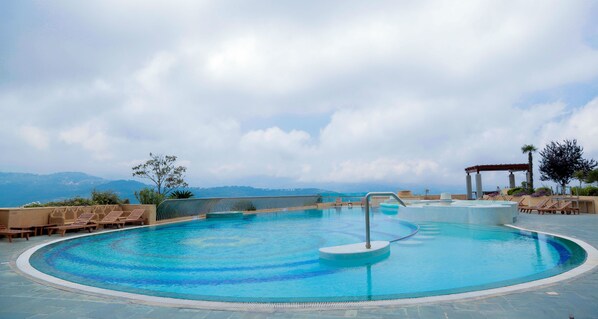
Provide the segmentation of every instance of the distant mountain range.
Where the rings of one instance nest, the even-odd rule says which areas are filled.
[[[138,203],[133,193],[145,187],[152,186],[137,181],[129,180],[109,180],[79,172],[66,172],[44,175],[25,173],[8,173],[0,172],[0,207],[18,207],[29,203],[38,201],[43,203],[51,201],[62,200],[78,196],[80,197],[89,198],[93,189],[102,191],[109,190],[114,191],[121,199],[128,199],[133,203]],[[209,188],[188,188],[195,194],[194,198],[219,197],[279,196],[288,195],[311,195],[330,191],[314,188],[282,189],[271,189],[255,188],[247,186],[225,186]]]
[[[29,203],[38,201],[42,203],[72,198],[77,196],[87,198],[91,197],[91,192],[95,189],[101,191],[110,190],[116,193],[121,199],[128,199],[133,203],[137,203],[134,193],[146,187],[153,186],[138,181],[130,180],[109,180],[79,172],[65,172],[43,175],[24,173],[16,173],[0,172],[0,207],[18,207]],[[317,188],[300,187],[288,189],[258,188],[247,186],[228,186],[205,188],[192,187],[187,189],[194,193],[194,198],[227,197],[277,196],[326,194],[327,196],[334,197],[340,192],[350,196],[356,196],[348,193],[365,193],[369,191],[395,191],[407,189],[412,190],[414,194],[424,194],[425,190],[415,185],[404,184],[400,187],[396,185],[374,184],[361,183],[363,184],[319,184]],[[464,186],[430,186],[430,194],[438,194],[442,192],[450,192],[454,194],[464,193]],[[330,191],[324,189],[333,189],[337,191]],[[290,181],[285,185],[292,185]]]

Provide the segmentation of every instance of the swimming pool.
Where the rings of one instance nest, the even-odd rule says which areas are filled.
[[[586,252],[576,244],[565,239],[506,227],[426,222],[415,225],[378,212],[372,211],[371,239],[391,241],[391,253],[388,258],[372,265],[344,267],[319,260],[318,248],[364,241],[363,211],[359,208],[345,208],[260,214],[237,220],[200,220],[93,235],[62,241],[41,247],[31,255],[29,262],[35,269],[55,277],[83,285],[145,295],[181,299],[234,302],[326,302],[382,300],[451,294],[506,286],[557,275],[580,265],[586,258]]]

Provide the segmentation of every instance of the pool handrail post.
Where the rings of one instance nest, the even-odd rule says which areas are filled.
[[[405,207],[407,206],[405,204],[395,193],[391,192],[370,192],[366,194],[365,199],[365,215],[366,237],[366,249],[370,249],[371,248],[370,239],[370,228],[369,207],[369,198],[372,196],[390,196],[395,198],[398,202],[400,204]]]

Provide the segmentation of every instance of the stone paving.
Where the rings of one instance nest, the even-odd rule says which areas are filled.
[[[598,318],[598,268],[575,278],[539,288],[488,297],[451,302],[443,302],[404,306],[363,307],[355,309],[313,310],[276,310],[271,312],[231,311],[223,311],[177,308],[141,304],[130,301],[71,292],[36,282],[16,271],[15,262],[18,255],[30,247],[57,237],[37,236],[28,241],[18,238],[10,245],[5,237],[0,239],[0,318],[124,318],[154,318],[159,319],[198,318],[227,318],[231,319],[268,318],[571,318]],[[598,215],[535,215],[521,214],[517,226],[564,235],[582,240],[598,248]]]

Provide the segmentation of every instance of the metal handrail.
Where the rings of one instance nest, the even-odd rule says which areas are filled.
[[[394,193],[392,192],[370,192],[366,194],[365,199],[365,214],[366,236],[366,249],[370,249],[371,248],[370,239],[370,229],[369,208],[369,198],[372,196],[391,196],[395,198],[398,202],[400,204],[406,207],[405,203]]]

